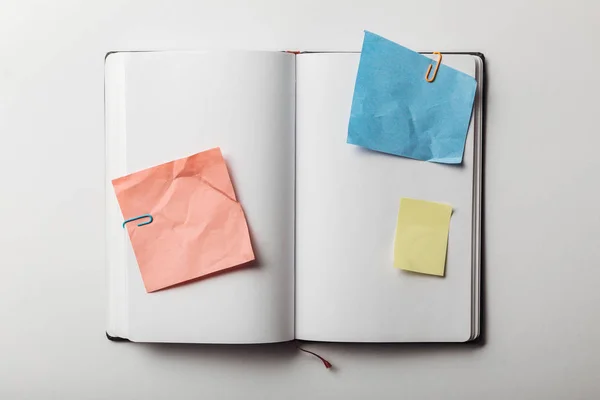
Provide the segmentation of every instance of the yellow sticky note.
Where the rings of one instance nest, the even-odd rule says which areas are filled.
[[[431,275],[444,276],[450,219],[452,212],[452,207],[448,205],[434,202],[406,198],[402,198],[398,215],[394,251],[394,266],[401,269]]]

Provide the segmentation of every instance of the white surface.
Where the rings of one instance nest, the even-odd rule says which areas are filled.
[[[2,284],[0,295],[0,397],[8,399],[191,399],[206,398],[289,399],[320,398],[501,399],[593,399],[600,393],[598,348],[600,344],[600,289],[600,218],[597,211],[600,138],[597,117],[600,55],[597,51],[599,3],[595,1],[359,0],[351,6],[344,0],[289,2],[270,0],[243,1],[137,0],[76,1],[4,0],[0,4],[0,177],[4,185],[0,201],[0,273]],[[485,344],[481,346],[447,345],[312,345],[338,367],[330,374],[315,359],[288,346],[242,347],[134,345],[108,342],[104,337],[105,316],[103,74],[105,52],[116,49],[232,47],[275,50],[289,48],[339,50],[359,50],[363,29],[369,29],[417,50],[476,50],[486,53],[488,80],[485,204]]]
[[[292,54],[280,52],[135,52],[110,54],[106,60],[107,136],[107,245],[110,289],[109,334],[141,342],[222,343],[258,343],[287,341],[294,339],[294,226],[295,60]],[[146,293],[128,237],[121,225],[123,219],[110,180],[219,145],[227,163],[237,196],[244,209],[256,255],[256,263],[238,270],[151,294]]]
[[[346,143],[353,91],[360,57],[358,53],[347,54],[305,54],[297,56],[296,155],[296,337],[307,340],[350,342],[465,342],[472,336],[472,241],[474,162],[474,123],[470,123],[463,163],[460,167],[412,160],[370,151]],[[431,200],[452,205],[453,211],[450,226],[445,279],[393,269],[393,247],[399,203],[401,197]],[[446,55],[444,63],[475,77],[476,58],[467,55]]]

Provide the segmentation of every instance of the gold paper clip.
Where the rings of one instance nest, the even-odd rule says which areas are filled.
[[[433,54],[437,54],[438,55],[438,59],[437,64],[432,77],[428,78],[432,68],[432,64],[430,64],[427,70],[425,77],[427,82],[431,82],[430,83],[434,81],[437,75],[438,70],[442,60],[442,54],[439,52],[433,52]]]

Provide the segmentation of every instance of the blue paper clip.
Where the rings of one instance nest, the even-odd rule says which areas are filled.
[[[149,214],[146,214],[125,220],[122,225],[123,225],[123,229],[127,223],[138,220],[144,218],[149,218],[149,220],[143,223],[138,224],[137,226],[142,226],[147,225],[153,222],[153,217]]]

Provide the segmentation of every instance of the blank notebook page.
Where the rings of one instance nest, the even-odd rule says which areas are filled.
[[[120,123],[107,123],[107,178],[111,179],[214,147],[221,147],[237,197],[245,212],[256,259],[250,266],[153,293],[146,293],[131,245],[121,225],[122,219],[112,188],[107,188],[108,223],[107,228],[110,272],[125,273],[126,294],[124,322],[128,325],[124,334],[133,341],[203,343],[255,343],[288,341],[294,338],[293,298],[294,282],[294,114],[295,104],[294,81],[294,55],[272,52],[135,52],[111,54],[107,59],[107,104],[118,105],[116,110],[109,109]]]
[[[371,151],[346,143],[352,96],[360,54],[303,54],[297,56],[296,201],[296,338],[305,340],[353,342],[467,341],[471,334],[471,244],[473,165],[473,123],[469,129],[463,164],[455,166],[419,161]],[[393,244],[399,203],[402,196],[451,204],[453,208],[450,230],[445,278],[427,276],[399,270],[393,267]],[[475,58],[467,55],[444,55],[443,62],[475,77]]]

